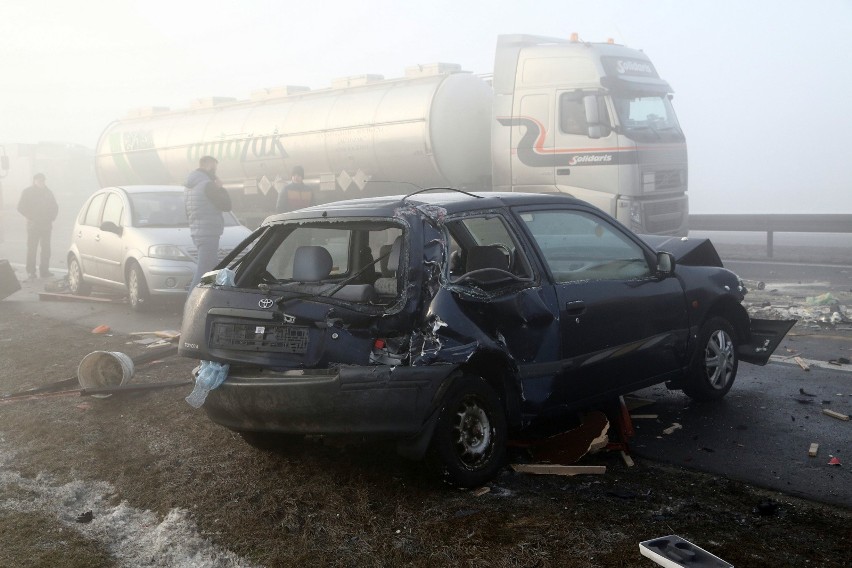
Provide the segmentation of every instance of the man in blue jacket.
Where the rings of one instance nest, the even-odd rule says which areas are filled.
[[[49,270],[49,263],[51,252],[51,242],[52,224],[58,213],[58,205],[52,192],[46,185],[46,178],[44,174],[38,172],[33,178],[33,185],[26,188],[21,194],[17,209],[27,220],[27,254],[26,267],[29,279],[33,280],[37,278],[36,271],[36,264],[37,248],[41,245],[41,253],[39,265],[39,272],[42,278],[52,277],[52,273]]]
[[[196,287],[205,272],[212,270],[218,261],[219,240],[224,230],[224,221],[222,212],[215,206],[208,196],[208,187],[211,183],[215,187],[221,188],[222,184],[216,175],[218,160],[211,156],[203,156],[199,162],[199,168],[189,173],[185,185],[185,204],[192,239],[197,249],[197,268],[189,289]]]

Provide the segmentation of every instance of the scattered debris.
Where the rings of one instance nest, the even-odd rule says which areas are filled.
[[[822,409],[822,413],[828,416],[844,421],[849,421],[850,417],[847,415],[828,409]]]
[[[631,395],[624,395],[623,399],[628,411],[632,411],[642,407],[647,406],[654,404],[656,401],[649,399],[642,398]]]
[[[595,411],[584,415],[582,424],[576,428],[550,437],[532,447],[531,451],[536,460],[560,464],[571,464],[575,463],[588,453],[593,453],[602,449],[608,444],[608,432],[610,425],[607,415],[600,411]]]
[[[676,535],[670,535],[665,537],[639,542],[640,553],[657,564],[669,568],[675,568],[689,566],[703,566],[717,568],[733,568],[732,564],[728,563],[703,549]]]
[[[805,371],[810,371],[810,367],[801,357],[797,356],[795,357],[794,358],[795,362]]]
[[[606,474],[606,466],[563,465],[555,464],[512,464],[511,466],[516,472],[523,473],[543,475],[554,475],[571,476],[583,474]]]
[[[675,422],[669,427],[663,430],[663,433],[669,435],[673,433],[675,431],[682,428],[680,424]]]
[[[840,358],[828,360],[828,363],[831,364],[838,366],[846,365],[850,364],[850,360],[848,358],[842,357],[838,357]]]
[[[471,494],[475,497],[479,497],[486,494],[490,492],[490,488],[488,486],[484,486],[479,488],[472,491]]]
[[[634,460],[624,451],[620,451],[620,455],[625,464],[628,468],[634,466],[635,464]]]
[[[811,457],[816,457],[818,452],[819,447],[819,443],[814,442],[812,444],[811,442],[808,452],[808,456]]]
[[[91,522],[93,519],[93,512],[90,510],[77,516],[75,520],[78,523],[86,524]]]
[[[631,414],[630,417],[635,420],[636,419],[657,419],[659,415],[655,414]]]
[[[110,326],[104,324],[100,325],[91,330],[92,335],[93,334],[105,334],[111,331],[111,330]]]
[[[40,292],[38,295],[40,301],[76,301],[85,302],[106,303],[119,304],[124,303],[123,298],[116,297],[108,298],[93,296],[82,296],[70,294],[45,292]]]
[[[841,460],[837,457],[831,457],[827,465],[837,466],[841,466]]]
[[[799,391],[800,394],[806,396],[810,397],[814,397],[817,395],[806,392],[803,388],[800,388]]]

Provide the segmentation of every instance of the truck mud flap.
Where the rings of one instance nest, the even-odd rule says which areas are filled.
[[[785,336],[798,320],[774,320],[750,319],[750,343],[740,345],[738,351],[738,357],[742,361],[762,366],[766,364],[772,354]]]

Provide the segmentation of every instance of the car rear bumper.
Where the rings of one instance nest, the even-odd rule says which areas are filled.
[[[456,365],[437,365],[421,367],[381,366],[342,366],[337,368],[316,370],[271,371],[262,369],[238,370],[228,376],[224,383],[210,393],[204,405],[209,417],[215,422],[233,430],[315,434],[375,434],[404,436],[419,433],[435,408],[437,401]]]

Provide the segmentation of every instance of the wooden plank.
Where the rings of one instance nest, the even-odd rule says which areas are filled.
[[[474,490],[471,492],[474,497],[479,497],[490,492],[490,488],[486,486],[484,486]]]
[[[809,457],[814,457],[816,456],[818,452],[819,444],[815,442],[811,443],[808,452]]]
[[[512,467],[516,472],[543,475],[552,475],[571,476],[583,474],[604,474],[606,471],[606,466],[588,466],[568,465],[546,464],[512,464]]]
[[[802,358],[797,356],[798,357],[794,357],[795,362],[805,371],[810,371],[810,367],[809,366]]]
[[[632,459],[630,455],[623,451],[619,451],[622,459],[627,467],[633,467],[635,464],[634,460]]]
[[[823,409],[822,411],[825,415],[844,421],[850,421],[850,416],[828,409]]]

